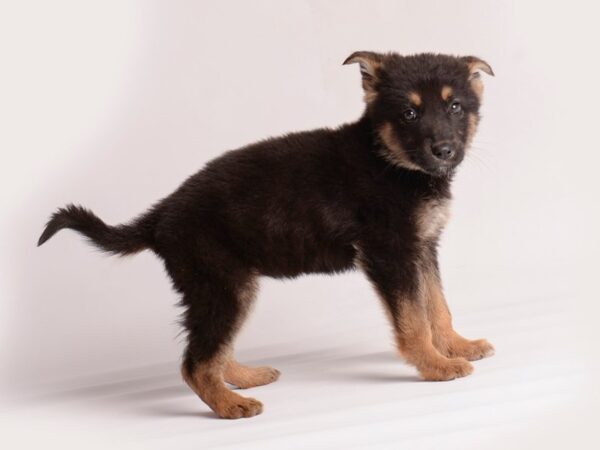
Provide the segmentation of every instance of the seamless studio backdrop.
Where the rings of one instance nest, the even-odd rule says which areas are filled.
[[[597,415],[597,256],[600,249],[597,170],[600,165],[598,138],[599,73],[597,11],[592,3],[457,1],[271,1],[201,1],[5,2],[0,7],[0,208],[0,311],[2,410],[4,448],[29,448],[48,441],[60,448],[157,446],[256,448],[356,447],[411,448],[534,448],[578,442],[577,448],[593,448],[590,427]],[[262,280],[257,306],[237,341],[238,359],[253,364],[271,364],[283,371],[279,382],[247,393],[265,402],[264,415],[241,422],[217,421],[179,379],[178,364],[183,347],[175,295],[158,259],[148,252],[122,259],[101,255],[73,232],[63,231],[41,249],[34,245],[51,211],[71,201],[89,207],[109,224],[127,221],[176,188],[188,176],[224,152],[268,136],[354,121],[363,112],[359,68],[340,64],[354,50],[474,54],[491,63],[497,77],[486,77],[482,122],[472,150],[456,176],[452,219],[441,240],[441,265],[445,288],[458,331],[472,338],[486,337],[497,347],[496,357],[476,363],[473,376],[448,383],[424,383],[396,356],[386,318],[370,286],[359,272],[335,277],[310,276],[291,281]]]

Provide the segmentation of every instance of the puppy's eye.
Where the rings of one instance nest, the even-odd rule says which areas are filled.
[[[462,106],[459,101],[455,100],[449,105],[449,111],[451,114],[455,114],[461,112],[462,110]]]
[[[404,120],[408,122],[412,122],[416,120],[418,117],[417,113],[413,108],[409,108],[403,112],[403,116]]]

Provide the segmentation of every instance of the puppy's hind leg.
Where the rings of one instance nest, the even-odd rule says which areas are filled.
[[[258,367],[252,367],[241,364],[234,358],[233,345],[230,345],[228,352],[226,353],[224,367],[223,375],[226,382],[241,389],[245,389],[269,384],[277,380],[280,375],[280,371],[271,367],[266,366]],[[256,283],[252,280],[242,289],[239,299],[246,312],[254,302],[257,289]]]
[[[262,403],[252,398],[246,398],[230,390],[225,384],[224,376],[228,366],[228,359],[233,339],[246,316],[251,304],[256,281],[253,277],[244,277],[244,280],[203,280],[184,290],[183,304],[187,307],[185,315],[185,323],[188,333],[188,343],[182,367],[183,378],[194,392],[221,418],[235,419],[254,416],[262,412]]]

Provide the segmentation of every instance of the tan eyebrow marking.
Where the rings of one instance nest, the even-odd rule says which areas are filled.
[[[417,93],[413,91],[410,91],[408,95],[409,100],[415,105],[417,106],[421,106],[422,102],[421,96]]]
[[[453,94],[453,90],[451,86],[446,85],[442,88],[441,92],[441,96],[444,101],[448,100],[452,95]]]

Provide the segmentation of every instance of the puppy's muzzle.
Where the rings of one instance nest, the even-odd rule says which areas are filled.
[[[455,156],[456,152],[454,148],[451,144],[443,142],[445,143],[440,143],[432,145],[431,151],[435,158],[441,161],[446,161],[450,160]]]

